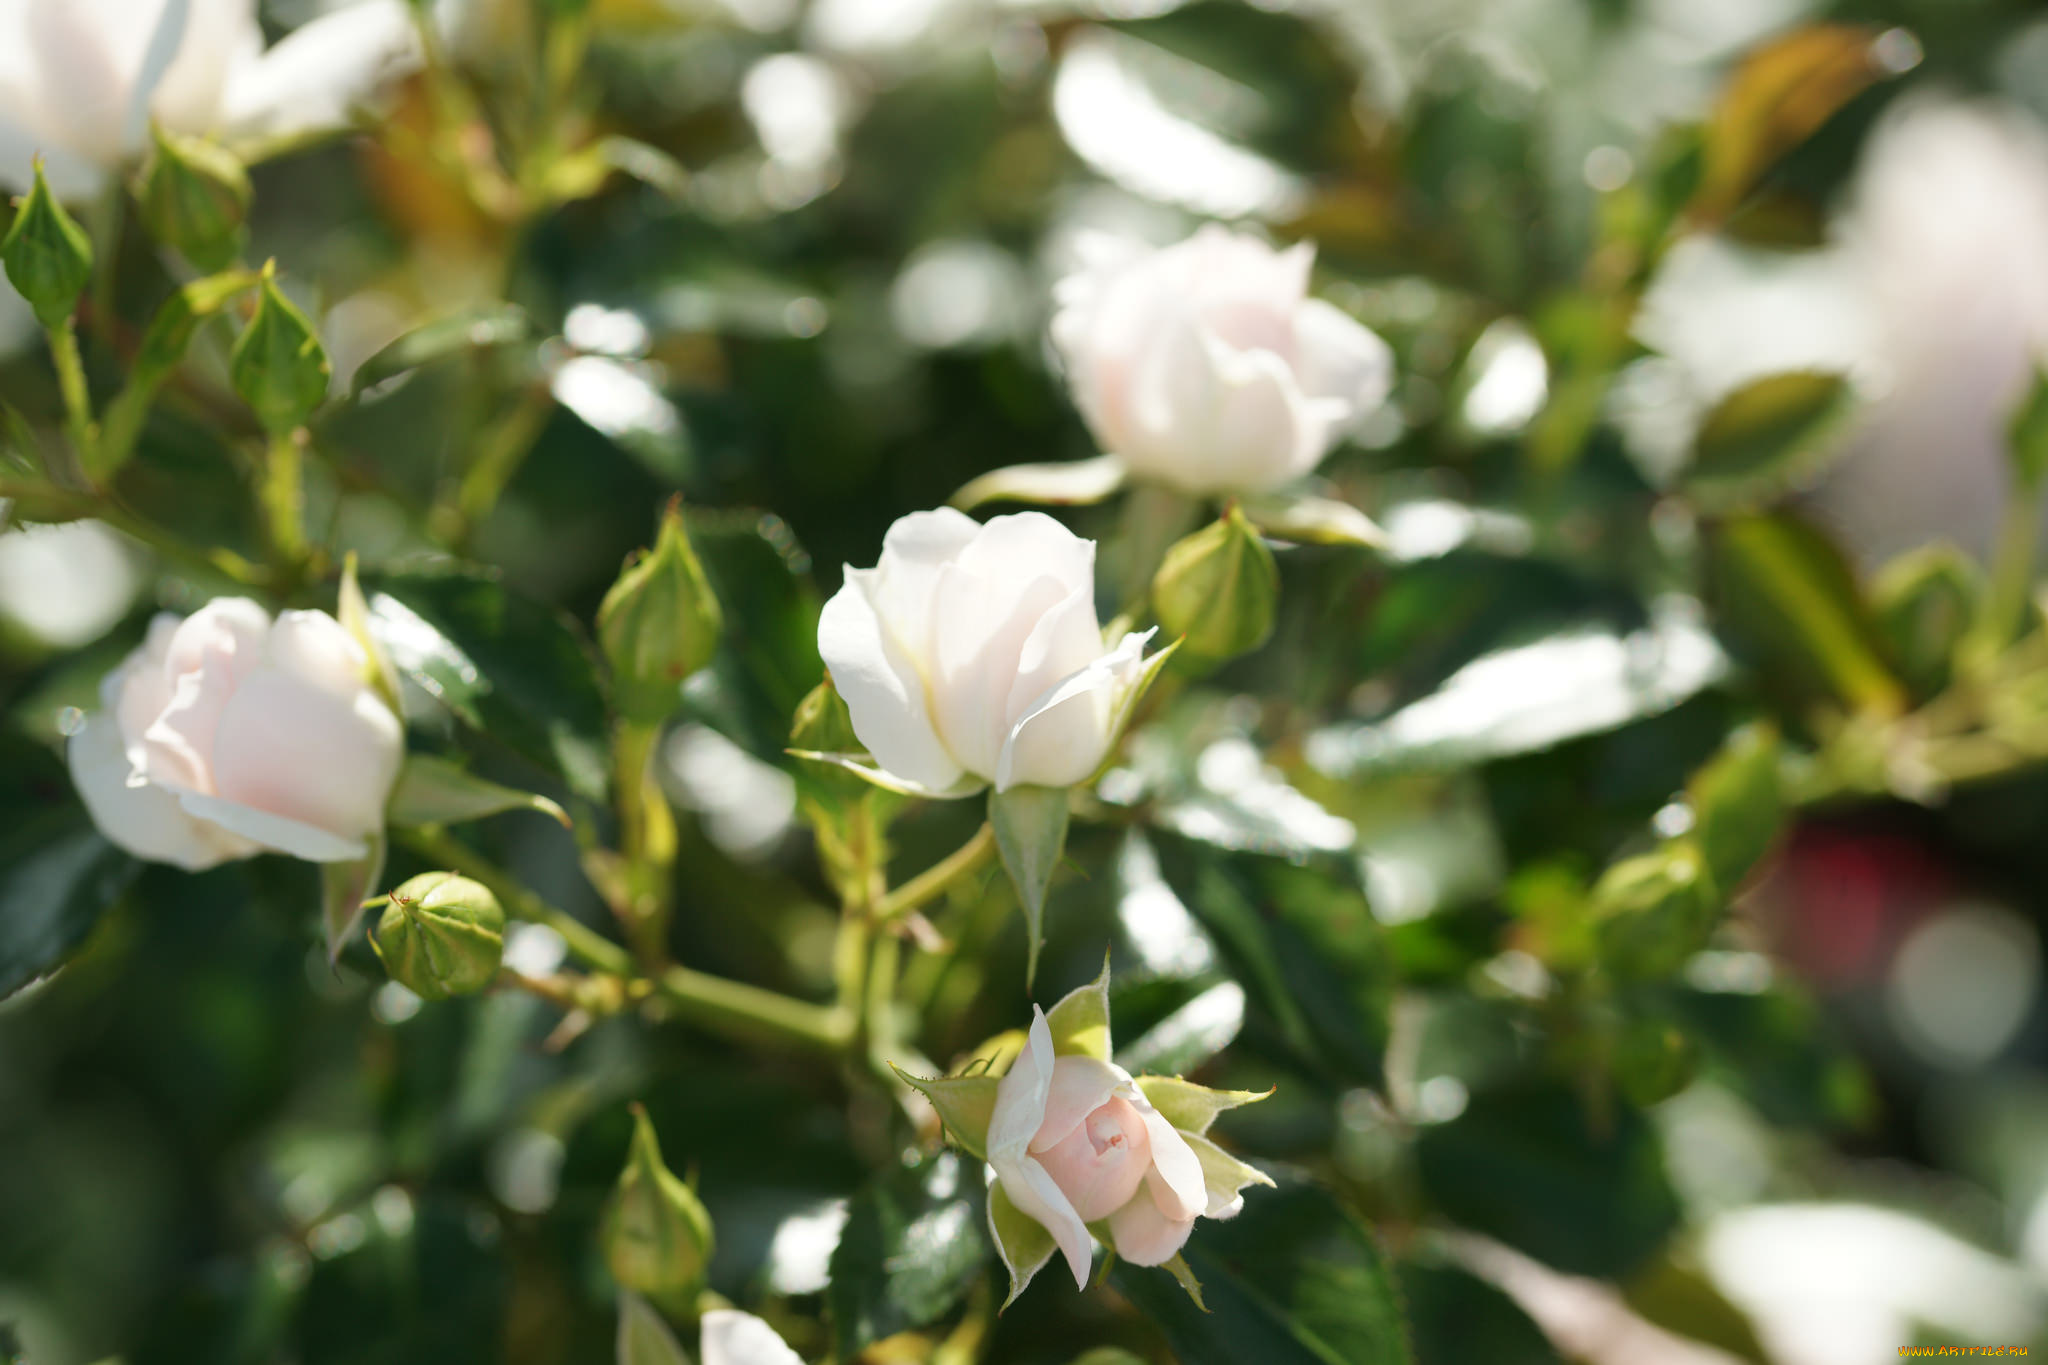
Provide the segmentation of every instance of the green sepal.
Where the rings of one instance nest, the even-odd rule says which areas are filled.
[[[71,317],[91,275],[95,252],[88,236],[57,200],[45,180],[41,160],[35,159],[30,193],[19,204],[12,226],[0,244],[0,261],[16,291],[30,304],[41,324],[50,331],[62,328]]]
[[[988,1193],[988,1218],[991,1234],[1009,1276],[1010,1288],[1001,1308],[1006,1309],[1026,1288],[1057,1251],[1057,1246],[1052,1234],[1039,1222],[1015,1207],[1000,1184],[991,1184]]]
[[[1184,1133],[1198,1136],[1206,1133],[1220,1113],[1270,1097],[1273,1091],[1259,1092],[1213,1089],[1176,1077],[1146,1075],[1135,1078],[1135,1082],[1147,1099],[1172,1126]]]
[[[1102,970],[1093,981],[1070,992],[1046,1012],[1046,1017],[1056,1056],[1081,1055],[1108,1062],[1112,1056],[1111,1031],[1108,996],[1110,973],[1109,956],[1106,952]]]
[[[1027,991],[1032,985],[1043,940],[1043,912],[1051,879],[1064,853],[1069,821],[1069,796],[1068,789],[1021,785],[989,795],[988,817],[995,830],[999,853],[1019,898],[1027,922]]]
[[[989,1075],[919,1078],[890,1063],[892,1068],[903,1082],[924,1096],[938,1114],[953,1145],[978,1160],[987,1161],[986,1145],[1000,1082],[998,1078]]]

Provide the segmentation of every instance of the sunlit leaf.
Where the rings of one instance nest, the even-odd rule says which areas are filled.
[[[934,1322],[948,1312],[982,1276],[990,1251],[980,1168],[949,1152],[884,1174],[854,1196],[840,1241],[832,1256],[827,1297],[839,1358],[853,1360],[870,1342]]]
[[[1725,397],[1707,414],[1695,438],[1691,460],[1684,477],[1684,491],[1698,503],[1715,509],[1751,505],[1778,497],[1818,470],[1834,451],[1853,411],[1853,396],[1845,378],[1832,374],[1803,372],[1772,375],[1746,385]]]

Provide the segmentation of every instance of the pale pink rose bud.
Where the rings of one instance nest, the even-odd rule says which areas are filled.
[[[1083,243],[1088,266],[1060,283],[1051,334],[1065,362],[1076,403],[1105,452],[1119,457],[1135,476],[1198,494],[1267,490],[1309,473],[1359,417],[1385,400],[1392,378],[1392,352],[1378,336],[1332,305],[1307,296],[1314,247],[1306,243],[1278,251],[1255,237],[1210,224],[1182,243],[1157,250],[1098,236]]]
[[[361,859],[384,823],[384,808],[403,758],[403,725],[367,682],[362,647],[333,617],[318,611],[287,611],[274,620],[252,600],[218,599],[182,621],[168,613],[153,620],[147,640],[101,683],[102,708],[71,741],[68,755],[73,779],[102,833],[138,857],[198,869],[270,849],[321,863]]]

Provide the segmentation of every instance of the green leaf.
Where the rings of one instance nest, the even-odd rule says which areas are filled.
[[[407,826],[458,823],[518,809],[527,809],[546,814],[567,828],[572,824],[566,812],[549,798],[482,779],[448,760],[430,754],[414,753],[406,758],[387,807],[387,819],[394,825]]]
[[[817,625],[823,603],[810,576],[810,561],[783,522],[759,511],[709,511],[692,507],[687,514],[688,534],[723,612],[724,627],[710,665],[691,677],[683,699],[685,713],[715,729],[764,762],[786,765],[790,718],[825,671],[817,649]]]
[[[1562,1359],[1536,1324],[1502,1291],[1449,1260],[1414,1258],[1397,1263],[1396,1278],[1412,1335],[1417,1365],[1464,1365],[1475,1360],[1490,1365],[1563,1365]]]
[[[1302,544],[1350,546],[1383,550],[1388,545],[1384,531],[1358,508],[1336,499],[1311,496],[1284,497],[1265,495],[1247,497],[1242,504],[1244,514],[1266,535],[1277,540]]]
[[[1148,1100],[1174,1127],[1187,1134],[1202,1135],[1207,1133],[1219,1113],[1268,1098],[1273,1093],[1214,1089],[1198,1085],[1175,1076],[1140,1075],[1135,1081]]]
[[[954,494],[950,505],[969,511],[990,502],[1012,502],[1039,505],[1088,505],[1104,501],[1122,488],[1127,478],[1127,467],[1114,455],[1105,455],[1073,462],[1021,465],[998,469],[977,477]]]
[[[1243,1027],[1246,999],[1242,986],[1228,980],[1212,986],[1178,1008],[1116,1054],[1117,1063],[1132,1072],[1178,1073],[1195,1069],[1219,1053],[1233,1041]]]
[[[1804,142],[1846,104],[1880,78],[1898,73],[1879,61],[1875,28],[1845,24],[1815,24],[1797,28],[1751,50],[1739,63],[1706,121],[1700,183],[1691,208],[1696,217],[1710,222],[1730,212],[1743,201],[1761,177],[1789,152]]]
[[[604,800],[608,763],[605,709],[592,657],[570,622],[558,614],[514,595],[493,577],[460,569],[387,574],[372,581],[369,605],[372,626],[399,672],[443,703],[466,724],[561,776],[577,794],[595,801]]]
[[[2024,490],[2037,489],[2048,472],[2048,373],[2037,363],[2028,392],[2016,409],[2009,424],[2009,448],[2018,485]]]
[[[619,1318],[615,1355],[616,1365],[689,1365],[689,1358],[660,1314],[639,1295],[622,1291],[619,1296]]]
[[[387,853],[387,839],[380,833],[368,839],[369,850],[365,858],[354,862],[321,864],[322,920],[330,965],[338,960],[342,949],[365,913],[364,901],[370,896],[381,877]]]
[[[1653,1256],[1679,1224],[1680,1209],[1666,1178],[1657,1134],[1638,1111],[1616,1102],[1594,1115],[1580,1096],[1558,1086],[1527,1084],[1476,1094],[1459,1118],[1421,1130],[1414,1146],[1425,1191],[1439,1212],[1458,1223],[1496,1238],[1561,1271],[1601,1278],[1621,1278]]]
[[[1391,1270],[1368,1230],[1329,1195],[1310,1185],[1293,1184],[1249,1198],[1241,1215],[1228,1221],[1201,1220],[1181,1256],[1187,1270],[1198,1282],[1206,1312],[1184,1292],[1169,1270],[1118,1263],[1110,1273],[1111,1283],[1162,1328],[1177,1360],[1188,1365],[1409,1365],[1413,1361]]]
[[[1229,851],[1163,831],[1153,836],[1160,867],[1169,886],[1214,939],[1231,974],[1246,990],[1249,1016],[1267,1022],[1308,1068],[1363,1084],[1378,1084],[1388,1035],[1393,971],[1383,932],[1360,889],[1352,860],[1331,856],[1293,860]]]
[[[264,268],[257,311],[236,341],[230,357],[230,376],[235,388],[266,430],[274,435],[288,432],[305,422],[327,396],[332,367],[310,320],[278,287],[273,263]]]
[[[524,310],[508,302],[493,301],[469,307],[422,324],[383,347],[365,360],[350,379],[350,397],[360,397],[365,391],[410,374],[427,365],[449,357],[516,344],[529,338],[532,326]]]
[[[1707,880],[1705,863],[1697,845],[1688,838],[1669,842],[1652,852],[1625,859],[1610,867],[1593,890],[1591,912],[1595,919],[1601,959],[1611,971],[1627,979],[1653,979],[1671,976],[1705,942],[1722,903]]]
[[[1983,569],[1975,560],[1953,546],[1939,543],[1917,548],[1886,563],[1872,580],[1870,594],[1876,629],[1902,679],[1920,699],[1932,698],[1950,685],[1957,653],[1986,604]]]
[[[999,852],[1025,914],[1028,946],[1026,988],[1030,990],[1043,942],[1043,911],[1051,879],[1063,855],[1069,820],[1069,794],[1067,789],[1020,785],[1003,792],[990,791],[987,814],[996,834]]]
[[[62,811],[17,825],[0,844],[0,999],[57,968],[87,937],[103,913],[129,885],[138,870],[134,859],[112,845],[73,811]]]
[[[832,1255],[826,1295],[838,1358],[851,1361],[873,1341],[933,1323],[953,1308],[981,1278],[990,1250],[983,1211],[981,1171],[950,1152],[882,1175],[853,1196],[840,1240]]]
[[[127,889],[139,869],[136,861],[100,835],[81,806],[75,804],[65,766],[43,747],[12,731],[0,731],[0,999],[59,967],[89,935],[106,909]]]
[[[1002,1307],[1007,1308],[1022,1293],[1055,1253],[1056,1245],[1052,1235],[1042,1224],[1016,1208],[997,1182],[987,1188],[989,1229],[997,1251],[1009,1275],[1009,1291]]]
[[[892,1067],[900,1079],[926,1097],[937,1112],[951,1141],[977,1160],[986,1160],[986,1140],[1000,1083],[997,1077],[984,1075],[926,1078],[915,1077],[898,1067]]]
[[[1894,716],[1903,709],[1904,692],[1885,664],[1876,628],[1854,576],[1836,548],[1808,524],[1783,511],[1735,518],[1714,529],[1707,541],[1713,600],[1725,636],[1756,658],[1772,681],[1806,695],[1827,694],[1850,709]]]
[[[1110,964],[1106,953],[1103,966],[1097,978],[1067,994],[1046,1013],[1047,1021],[1056,1056],[1081,1055],[1108,1061],[1112,1053],[1109,997]]]
[[[1854,408],[1853,394],[1845,378],[1836,374],[1802,372],[1773,375],[1753,381],[1723,398],[1701,423],[1683,482],[1684,491],[1698,504],[1713,509],[1750,506],[1775,499],[1815,472],[1838,447]]]
[[[1697,773],[1688,787],[1688,799],[1696,818],[1695,835],[1717,892],[1724,898],[1733,896],[1753,868],[1772,847],[1786,818],[1780,780],[1780,746],[1776,728],[1763,723],[1743,727],[1730,736],[1719,754]]]

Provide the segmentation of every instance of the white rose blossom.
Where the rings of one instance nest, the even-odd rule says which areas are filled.
[[[1205,1137],[1184,1135],[1154,1106],[1131,1075],[1113,1063],[1087,1054],[1057,1056],[1046,1012],[1036,1007],[1026,1046],[999,1084],[987,1138],[988,1162],[1003,1193],[1017,1209],[1044,1226],[1067,1261],[1079,1288],[1086,1289],[1091,1256],[1089,1225],[1105,1221],[1117,1255],[1138,1266],[1161,1266],[1179,1253],[1199,1217],[1229,1218],[1241,1210],[1243,1183],[1271,1183],[1262,1173],[1227,1158],[1215,1162],[1213,1178],[1195,1144],[1216,1152]]]
[[[1258,238],[1211,224],[1179,244],[1153,250],[1100,234],[1081,241],[1085,267],[1059,283],[1051,335],[1064,360],[1075,401],[1104,450],[1118,458],[1132,475],[1198,495],[1268,490],[1311,472],[1358,417],[1384,400],[1391,384],[1392,356],[1384,340],[1340,310],[1306,294],[1315,248],[1306,242],[1278,251]]]
[[[908,788],[935,795],[962,796],[992,782],[999,792],[1020,785],[1060,787],[1085,781],[1103,761],[1148,666],[1143,649],[1153,632],[1131,633],[1106,646],[1094,605],[1094,546],[1045,514],[1030,512],[994,518],[984,525],[951,508],[907,515],[892,525],[874,569],[846,568],[844,585],[825,606],[819,625],[819,649],[849,710],[855,733],[881,767]]]
[[[319,611],[287,611],[274,620],[252,600],[217,599],[184,620],[164,613],[153,620],[146,641],[101,683],[103,710],[90,716],[68,746],[72,777],[102,834],[136,856],[196,870],[268,850],[320,862],[361,860],[384,823],[384,808],[404,757],[402,723],[366,681],[362,646],[332,617]]]
[[[801,1359],[763,1319],[739,1310],[715,1309],[704,1314],[701,1325],[700,1354],[703,1365],[803,1365]]]
[[[233,144],[289,137],[341,126],[379,83],[417,63],[415,22],[404,0],[361,0],[314,19],[266,50],[254,0],[0,0],[0,183],[26,186],[35,154],[44,156],[46,174],[59,197],[81,197],[143,152],[151,117],[175,133],[218,136]]]

